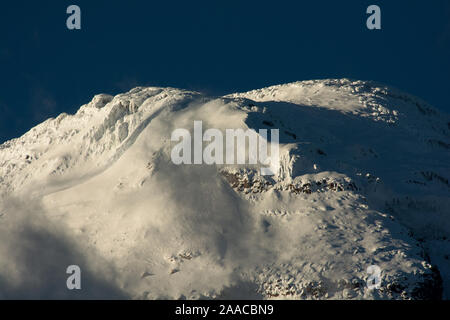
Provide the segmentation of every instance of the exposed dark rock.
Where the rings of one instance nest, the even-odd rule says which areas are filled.
[[[439,271],[434,265],[431,269],[431,273],[424,275],[423,281],[419,282],[416,287],[413,291],[411,295],[412,298],[418,300],[442,300],[443,292],[443,281]]]

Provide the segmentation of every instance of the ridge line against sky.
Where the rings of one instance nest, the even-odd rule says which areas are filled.
[[[168,86],[200,91],[208,94],[221,95],[302,80],[333,78],[346,78],[377,81],[420,97],[439,109],[449,113],[448,91],[450,84],[450,2],[445,0],[426,1],[420,0],[374,1],[279,1],[275,3],[266,1],[204,1],[160,3],[134,0],[124,1],[19,1],[3,3],[0,12],[0,143],[19,136],[49,117],[54,117],[63,112],[72,113],[99,93],[117,94],[138,86]],[[368,30],[366,26],[366,8],[373,3],[379,5],[382,13],[382,30]],[[66,7],[76,3],[82,11],[82,30],[68,30],[66,26]]]

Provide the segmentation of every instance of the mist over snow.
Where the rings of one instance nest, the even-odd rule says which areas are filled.
[[[435,109],[420,99],[377,83],[338,79],[292,83],[218,97],[172,88],[140,87],[116,96],[98,95],[72,115],[62,114],[37,126],[21,137],[0,144],[0,298],[77,299],[81,298],[188,299],[252,298],[257,299],[431,299],[448,298],[450,293],[450,116]],[[203,129],[280,129],[280,169],[275,176],[261,176],[256,165],[174,165],[171,160],[171,133],[178,128],[192,130],[194,121],[202,121]],[[82,291],[66,289],[66,267],[78,264],[82,271]],[[367,290],[367,270],[370,265],[378,265],[383,272],[380,290]]]

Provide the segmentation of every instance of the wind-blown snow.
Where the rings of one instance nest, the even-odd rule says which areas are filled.
[[[415,97],[375,83],[343,79],[296,82],[217,98],[174,88],[137,88],[118,96],[98,95],[73,115],[62,114],[35,127],[23,136],[0,145],[0,297],[78,298],[196,298],[407,299],[440,298],[442,284],[447,295],[450,286],[449,152],[450,118]],[[193,129],[193,120],[202,120],[204,128],[280,129],[281,171],[274,177],[258,176],[258,170],[249,166],[174,165],[170,160],[172,130],[179,128]],[[87,277],[82,292],[68,291],[65,286],[65,268],[70,264],[79,264]],[[366,270],[372,263],[382,268],[382,288],[371,292],[365,286]]]

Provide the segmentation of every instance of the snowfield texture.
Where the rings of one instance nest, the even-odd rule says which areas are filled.
[[[219,97],[208,97],[199,93],[169,88],[137,88],[118,96],[97,95],[74,115],[62,114],[37,126],[21,137],[0,145],[0,298],[48,298],[221,299],[225,298],[278,299],[433,299],[448,298],[450,293],[450,118],[418,98],[375,83],[343,79],[298,82]],[[175,143],[170,141],[172,131],[178,128],[193,129],[194,120],[203,120],[203,129],[279,129],[281,169],[276,176],[260,176],[256,166],[173,165],[169,156]],[[82,269],[82,291],[69,291],[66,287],[66,268],[74,263]],[[366,286],[369,265],[377,265],[382,269],[380,289],[370,291]]]

